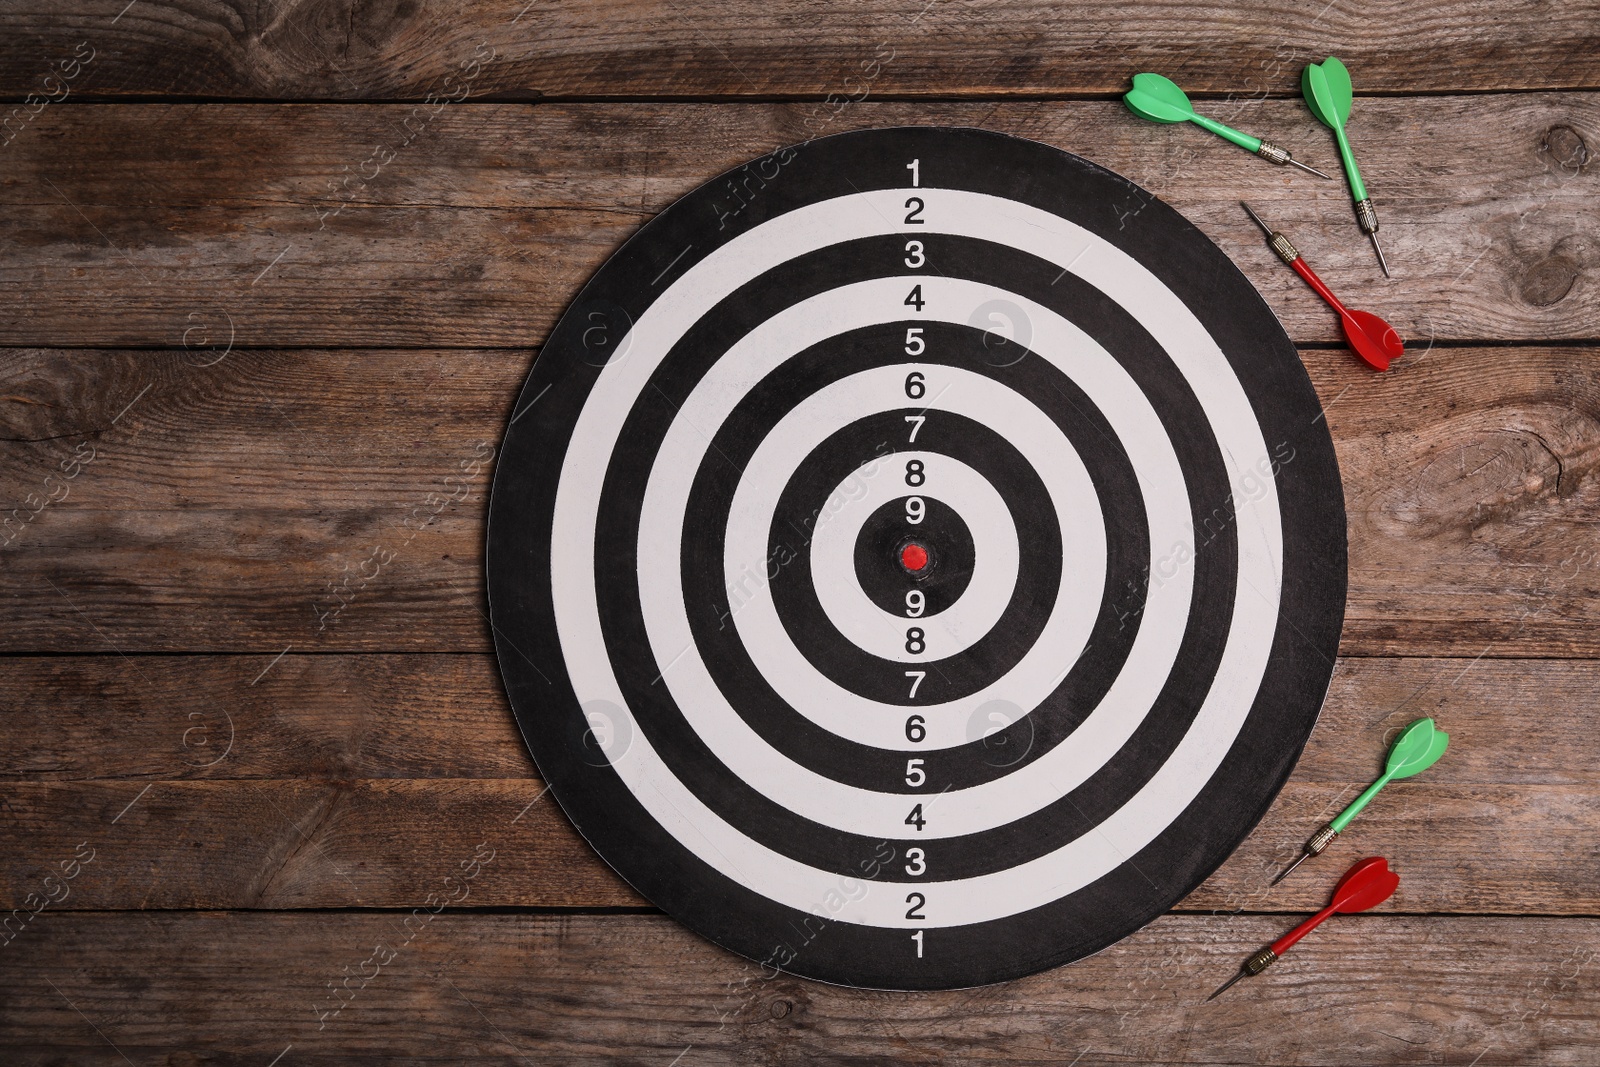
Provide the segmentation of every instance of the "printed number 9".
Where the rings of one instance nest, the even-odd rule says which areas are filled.
[[[912,590],[907,592],[905,599],[906,605],[906,616],[913,618],[920,617],[925,609],[925,594],[920,590]]]

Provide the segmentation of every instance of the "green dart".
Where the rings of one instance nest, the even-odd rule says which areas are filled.
[[[1366,190],[1343,127],[1350,115],[1353,101],[1353,88],[1348,70],[1338,58],[1330,56],[1325,62],[1309,64],[1302,73],[1302,87],[1304,98],[1316,118],[1334,132],[1340,157],[1349,185],[1358,223],[1371,241],[1386,277],[1391,276],[1376,235],[1379,225],[1374,206]]]
[[[1389,781],[1411,777],[1432,766],[1441,758],[1448,744],[1449,734],[1437,729],[1431,717],[1413,721],[1399,735],[1391,747],[1383,774],[1327,825],[1317,831],[1305,845],[1302,854],[1270,884],[1277,885],[1307,859],[1322,853]]]
[[[1158,123],[1169,124],[1190,121],[1275,164],[1290,164],[1332,181],[1331,176],[1293,159],[1289,150],[1230,128],[1222,123],[1197,113],[1183,90],[1172,81],[1160,75],[1146,72],[1137,74],[1132,78],[1133,88],[1123,96],[1124,103],[1135,115]]]

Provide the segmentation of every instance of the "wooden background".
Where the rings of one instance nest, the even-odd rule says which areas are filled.
[[[0,5],[0,346],[0,715],[0,896],[11,911],[0,953],[0,1060],[8,1064],[749,1063],[1592,1064],[1600,1061],[1600,527],[1600,3],[1437,0],[1419,4],[818,0],[807,4],[384,0],[12,0]],[[585,848],[547,796],[515,731],[492,663],[480,565],[490,461],[518,388],[555,316],[609,251],[653,213],[719,170],[814,134],[899,123],[968,124],[1039,139],[1113,167],[1178,207],[1239,262],[1285,321],[1323,398],[1345,477],[1351,541],[1349,617],[1328,707],[1289,787],[1239,852],[1172,914],[1091,960],[1003,986],[916,996],[847,990],[769,974],[700,940],[644,904]],[[1383,280],[1338,184],[1271,167],[1195,130],[1138,123],[1116,101],[1131,72],[1155,68],[1197,92],[1209,112],[1330,166],[1333,143],[1296,98],[1299,68],[1332,52],[1349,62],[1360,93],[1351,127],[1396,277]],[[1271,892],[1269,875],[1377,769],[1386,738],[1425,713],[1453,733],[1450,754],[1422,778],[1391,787],[1326,857]],[[1347,862],[1377,852],[1403,872],[1402,890],[1379,912],[1332,923],[1265,976],[1203,1004],[1243,957],[1320,903]],[[1243,196],[1294,237],[1336,291],[1394,321],[1411,345],[1392,373],[1373,375],[1338,345],[1335,319],[1265,246],[1235,202]]]

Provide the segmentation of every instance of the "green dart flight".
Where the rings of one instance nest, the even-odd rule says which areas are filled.
[[[1133,88],[1122,98],[1130,111],[1142,118],[1164,124],[1191,122],[1275,164],[1289,164],[1331,180],[1331,176],[1293,159],[1289,150],[1233,129],[1227,125],[1195,112],[1189,99],[1180,87],[1161,75],[1146,72],[1137,74],[1132,78]]]
[[[1305,101],[1317,119],[1334,132],[1341,161],[1346,175],[1360,228],[1368,235],[1386,277],[1390,277],[1386,261],[1376,236],[1379,226],[1374,206],[1368,194],[1356,163],[1344,128],[1352,110],[1353,90],[1349,71],[1338,58],[1330,56],[1321,64],[1309,64],[1302,73],[1302,89]]]
[[[1391,747],[1383,774],[1327,825],[1317,831],[1304,846],[1303,853],[1270,884],[1276,885],[1307,859],[1321,854],[1388,782],[1413,776],[1434,765],[1447,749],[1449,735],[1436,727],[1431,717],[1413,721],[1400,734]]]

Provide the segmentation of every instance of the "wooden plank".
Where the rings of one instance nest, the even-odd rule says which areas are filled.
[[[268,1064],[482,1063],[487,1064],[828,1064],[897,1063],[1120,1064],[1489,1065],[1593,1063],[1599,1049],[1600,925],[1576,919],[1346,917],[1330,923],[1270,970],[1210,1005],[1203,1000],[1253,949],[1283,933],[1288,917],[1169,916],[1097,956],[1013,983],[951,992],[888,994],[805,982],[736,958],[658,916],[439,915],[406,927],[401,914],[222,914],[49,914],[4,950],[18,977],[0,1003],[0,1047],[9,1062],[137,1063]]]
[[[495,449],[532,356],[528,351],[236,351],[209,367],[216,354],[198,348],[174,353],[13,351],[0,381],[0,541],[7,574],[0,648],[9,651],[383,651],[485,651],[489,646],[481,570],[484,506]],[[1440,348],[1389,374],[1375,375],[1342,350],[1302,351],[1325,405],[1343,469],[1351,543],[1350,594],[1343,649],[1346,655],[1600,656],[1600,554],[1591,535],[1599,516],[1600,376],[1592,348]]]
[[[307,655],[292,651],[254,656],[65,656],[8,658],[0,675],[0,710],[11,736],[0,754],[0,780],[166,782],[180,780],[518,779],[537,776],[507,704],[492,655]]]
[[[95,857],[60,906],[63,910],[118,909],[417,907],[441,898],[453,869],[441,857],[480,846],[495,853],[498,877],[483,884],[461,906],[646,906],[586,845],[532,780],[381,780],[344,781],[25,782],[7,785],[7,821],[0,833],[7,879],[0,908],[25,907],[57,867],[80,850]],[[1390,909],[1410,913],[1593,915],[1600,912],[1600,872],[1573,858],[1590,854],[1600,821],[1600,789],[1531,784],[1454,786],[1441,776],[1398,787],[1313,868],[1270,890],[1269,881],[1297,855],[1302,844],[1366,783],[1295,780],[1251,838],[1205,885],[1177,906],[1180,911],[1316,910],[1325,904],[1331,881],[1362,855],[1387,855],[1404,877]]]
[[[458,890],[443,880],[457,872],[453,855],[493,854],[497,876],[454,902],[459,906],[642,906],[646,905],[582,841],[536,779],[300,780],[196,781],[128,783],[24,783],[8,786],[4,837],[24,865],[25,881],[8,887],[2,905],[22,907],[64,860],[81,854],[93,857],[72,884],[61,907],[94,909],[295,908],[428,906]]]
[[[642,904],[577,838],[535,779],[487,657],[289,655],[273,665],[269,657],[76,657],[10,661],[0,700],[18,743],[3,759],[7,819],[0,826],[0,903],[13,908],[82,843],[97,855],[63,909],[401,907],[421,905],[441,885],[441,858],[482,842],[496,853],[495,878],[475,887],[468,906],[629,906]],[[1391,909],[1412,913],[1600,913],[1600,871],[1573,858],[1588,854],[1600,823],[1600,742],[1587,727],[1589,699],[1600,679],[1597,661],[1342,660],[1318,729],[1287,788],[1256,832],[1180,909],[1228,912],[1318,908],[1331,877],[1363,854],[1386,854],[1406,876]],[[1311,834],[1378,772],[1388,738],[1408,721],[1431,713],[1453,734],[1452,751],[1424,777],[1393,785],[1313,868],[1269,892],[1266,885]],[[1540,729],[1526,729],[1529,707],[1540,708]]]
[[[435,0],[403,5],[303,5],[277,0],[241,7],[210,0],[174,5],[144,1],[124,11],[126,0],[73,0],[41,10],[11,6],[0,18],[0,93],[62,92],[41,80],[68,56],[94,56],[67,87],[79,96],[162,95],[357,99],[495,93],[530,96],[884,93],[991,94],[1119,91],[1134,70],[1162,69],[1197,90],[1290,93],[1302,64],[1336,51],[1354,67],[1362,90],[1411,92],[1485,88],[1592,87],[1600,84],[1595,31],[1600,12],[1590,0],[1553,6],[1448,0],[1414,8],[1228,3],[1190,5],[1077,3],[1066,9],[1036,0],[1013,0],[976,7],[942,0],[858,3],[830,0],[796,12],[746,1],[709,8],[675,4],[631,5],[608,0],[528,6],[527,0],[495,0],[465,8]]]
[[[1344,300],[1385,314],[1416,346],[1458,340],[1600,338],[1600,288],[1593,284],[1600,223],[1587,207],[1600,193],[1600,169],[1588,162],[1600,135],[1600,95],[1565,93],[1364,100],[1352,125],[1396,280],[1385,281],[1354,221],[1343,185],[1272,167],[1190,126],[1161,127],[1136,119],[1116,102],[965,104],[862,103],[819,126],[805,105],[464,105],[417,117],[410,106],[65,105],[44,111],[6,150],[0,230],[14,251],[0,262],[0,284],[29,296],[0,308],[0,343],[19,345],[238,345],[463,347],[537,344],[588,276],[641,222],[717,173],[814,135],[861,127],[940,123],[981,126],[1066,147],[1131,178],[1187,215],[1247,270],[1298,342],[1339,342],[1336,318],[1274,257],[1236,202],[1245,198],[1296,240]],[[1214,109],[1220,116],[1295,148],[1303,159],[1333,165],[1331,138],[1300,103],[1246,98]]]
[[[11,736],[0,754],[0,780],[144,782],[302,778],[307,780],[529,778],[537,774],[515,727],[492,655],[309,655],[291,651],[284,655],[9,656],[0,675],[0,707]],[[1423,780],[1456,786],[1541,785],[1582,790],[1600,786],[1600,742],[1585,727],[1594,693],[1600,690],[1600,661],[1360,657],[1339,660],[1318,724],[1301,759],[1296,781],[1352,785],[1376,774],[1390,734],[1417,716],[1434,716],[1454,737],[1448,759]],[[1540,729],[1526,729],[1530,707],[1538,710]]]

